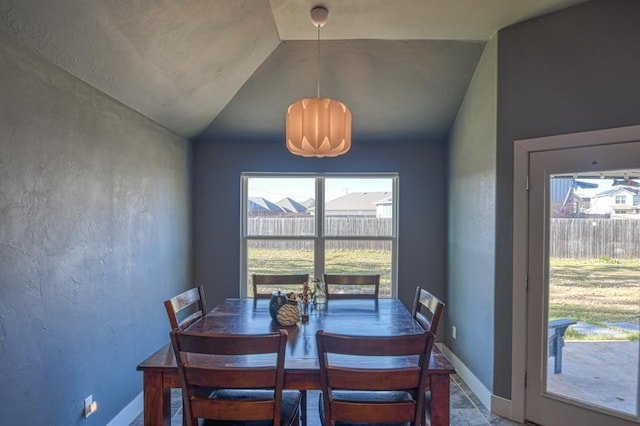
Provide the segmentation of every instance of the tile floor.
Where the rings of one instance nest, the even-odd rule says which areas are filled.
[[[451,409],[451,426],[509,426],[518,425],[520,424],[491,414],[481,403],[466,384],[462,380],[459,376],[453,375],[451,381],[451,399],[450,403]],[[308,426],[320,426],[318,411],[318,391],[310,391],[308,394]],[[181,398],[180,390],[174,389],[172,392],[172,426],[182,426]],[[143,417],[141,413],[129,426],[143,426]]]

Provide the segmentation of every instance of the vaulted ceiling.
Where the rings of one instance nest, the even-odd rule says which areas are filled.
[[[331,97],[345,103],[353,113],[353,142],[442,140],[448,133],[487,40],[500,28],[579,3],[585,0],[85,0],[0,0],[0,31],[113,98],[186,138],[208,141],[284,141],[285,109],[299,98],[316,96],[317,32],[308,15],[315,4],[329,8],[329,20],[321,31],[320,56],[321,97]]]

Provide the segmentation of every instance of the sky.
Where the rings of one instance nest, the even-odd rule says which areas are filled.
[[[598,194],[607,190],[612,187],[613,179],[584,179],[578,178],[577,181],[590,183],[599,185],[597,188],[578,188],[575,192],[583,196],[592,196]]]
[[[303,202],[311,198],[315,198],[314,187],[314,181],[313,177],[297,178],[269,178],[251,177],[249,181],[249,197],[262,197],[274,203],[279,201],[286,197],[290,197],[296,201]],[[326,196],[327,201],[341,197],[348,193],[355,192],[380,192],[385,191],[392,192],[392,178],[335,178],[325,178]],[[598,187],[592,189],[580,188],[576,191],[583,196],[592,196],[612,188],[613,179],[600,179],[576,178],[579,181],[597,184]]]
[[[286,197],[290,197],[296,201],[301,202],[305,201],[310,198],[315,198],[314,178],[259,178],[251,177],[249,180],[249,197],[262,197],[272,202],[276,202]],[[325,178],[326,198],[327,201],[344,196],[345,194],[353,192],[392,192],[392,178]]]
[[[614,181],[613,179],[584,179],[578,178],[577,181],[591,183],[599,185],[597,188],[580,188],[576,190],[577,194],[590,197],[611,189]],[[637,182],[638,182],[638,179],[632,179]]]

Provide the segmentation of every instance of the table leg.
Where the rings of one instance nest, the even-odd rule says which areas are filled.
[[[448,374],[440,374],[436,375],[431,375],[431,419],[431,426],[449,426],[450,422],[450,378]]]
[[[171,422],[171,388],[164,388],[162,373],[152,372],[144,372],[143,375],[144,426],[170,426]]]
[[[305,390],[301,390],[301,408],[300,406],[301,414],[300,412],[301,424],[302,426],[306,426],[307,424],[307,391]]]

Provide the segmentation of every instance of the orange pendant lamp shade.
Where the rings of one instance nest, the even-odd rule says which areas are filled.
[[[349,151],[351,144],[352,117],[351,112],[347,106],[341,102],[328,98],[320,98],[320,80],[319,73],[320,51],[320,28],[327,22],[328,10],[322,6],[316,6],[311,11],[311,19],[318,32],[318,42],[317,96],[313,98],[303,98],[289,106],[286,116],[286,145],[289,151],[296,155],[307,157],[336,157]]]
[[[334,157],[346,153],[351,148],[351,131],[352,119],[350,109],[341,102],[328,98],[304,98],[289,106],[286,117],[286,146],[291,153],[306,157]]]

